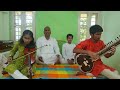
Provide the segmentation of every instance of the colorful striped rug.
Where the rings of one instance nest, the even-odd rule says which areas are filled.
[[[35,75],[31,78],[36,79],[93,79],[93,77],[88,76],[81,74],[83,75],[80,75],[76,76],[76,74],[79,70],[77,65],[46,65],[48,66],[44,65],[36,65],[37,68],[36,69]],[[4,79],[14,79],[9,75],[7,74],[3,74],[5,75],[1,78]]]

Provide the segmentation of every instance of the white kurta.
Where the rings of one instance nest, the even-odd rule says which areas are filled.
[[[75,53],[73,53],[73,49],[74,49],[76,45],[74,44],[65,43],[64,45],[63,43],[62,50],[62,55],[65,60],[66,64],[67,63],[67,59],[74,59],[74,57]]]
[[[60,53],[59,49],[58,44],[55,38],[50,37],[50,38],[48,41],[45,37],[45,36],[38,38],[38,39],[36,43],[38,49],[39,47],[41,48],[37,50],[37,57],[41,57],[40,56],[42,57],[45,64],[54,64],[56,61],[56,57],[57,59],[56,55],[60,55]]]

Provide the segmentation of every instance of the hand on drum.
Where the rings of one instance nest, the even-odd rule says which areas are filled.
[[[68,64],[74,64],[74,60],[70,59],[72,60],[68,59],[67,58]]]

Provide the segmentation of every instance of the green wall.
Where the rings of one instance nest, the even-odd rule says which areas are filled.
[[[52,37],[54,37],[59,40],[66,40],[66,36],[68,33],[72,33],[74,35],[74,39],[73,42],[76,43],[77,41],[77,35],[76,35],[78,31],[78,13],[74,11],[37,11],[36,14],[36,39],[41,36],[43,35],[43,31],[45,26],[50,26],[52,32],[51,36],[52,34]]]
[[[7,10],[6,12],[0,11],[0,40],[9,40],[10,36],[9,38],[9,12]]]
[[[3,37],[2,32],[2,13],[0,11],[0,39],[4,38]]]
[[[119,23],[120,19],[120,11],[103,11],[102,14],[102,25],[104,29],[103,36],[103,38],[105,42],[106,43],[110,42],[112,40],[114,42],[116,37],[119,35],[120,35],[120,21]],[[103,62],[106,64],[111,66],[115,68],[120,72],[120,56],[119,58],[120,54],[120,49],[119,45],[116,49],[116,51],[115,55],[108,59],[104,58],[103,57]]]

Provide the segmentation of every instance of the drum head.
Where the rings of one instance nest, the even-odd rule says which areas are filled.
[[[78,63],[80,71],[84,72],[85,73],[90,72],[91,71],[93,67],[93,63],[91,59],[88,55],[84,54],[78,54],[77,56],[76,54],[75,61],[77,65]]]

